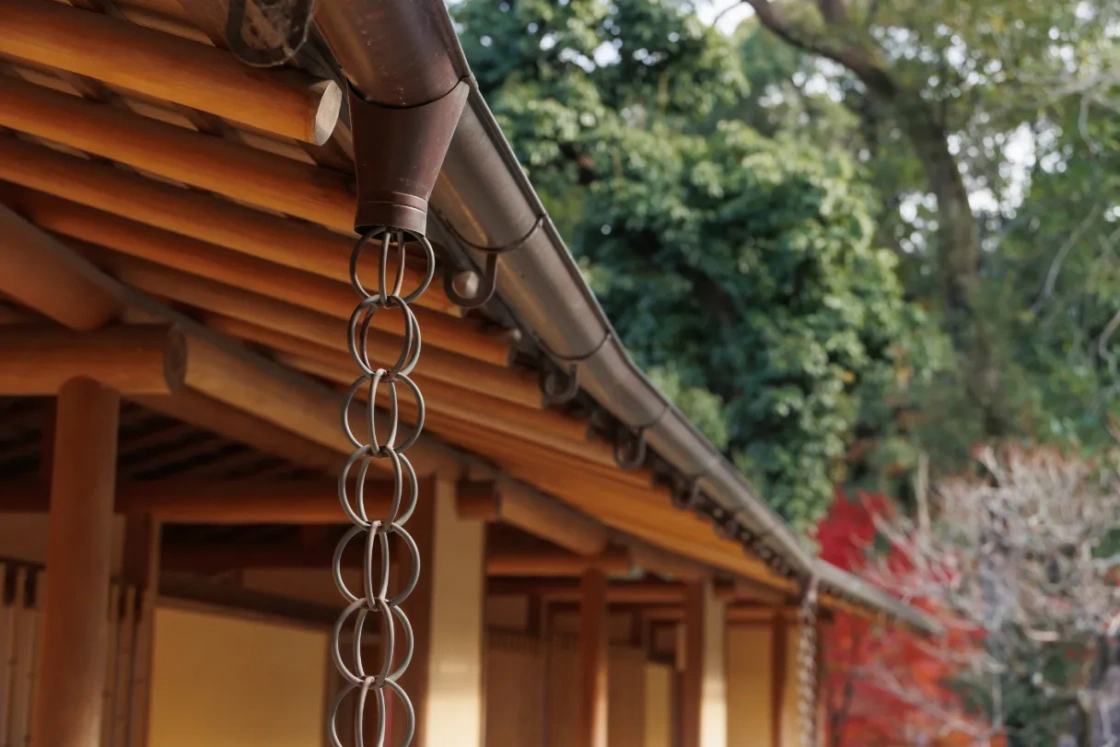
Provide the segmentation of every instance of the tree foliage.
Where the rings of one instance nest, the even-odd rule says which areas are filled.
[[[774,505],[799,526],[810,527],[829,501],[834,480],[842,479],[846,448],[859,427],[882,430],[883,405],[928,371],[936,359],[937,340],[924,333],[924,314],[903,299],[893,254],[875,245],[874,194],[859,183],[856,160],[840,149],[813,146],[792,134],[767,137],[727,112],[748,93],[742,57],[734,42],[700,23],[690,8],[670,0],[571,0],[567,3],[467,1],[456,9],[464,44],[481,84],[519,156],[576,253],[587,264],[589,279],[628,346],[718,445],[724,448]]]
[[[955,342],[956,366],[937,392],[928,393],[915,435],[946,470],[961,465],[973,444],[988,437],[1023,437],[1097,447],[1113,440],[1107,426],[1116,413],[1115,322],[1120,285],[1114,272],[1117,233],[1116,194],[1120,98],[1120,48],[1115,39],[1120,7],[1115,2],[1027,3],[1020,0],[880,3],[873,0],[745,0],[757,13],[741,30],[753,84],[768,93],[740,111],[763,129],[798,128],[841,143],[864,162],[884,203],[876,215],[879,242],[896,249],[908,294],[926,304]]]
[[[969,735],[981,745],[1003,735],[1011,745],[1047,747],[1058,743],[1061,735],[1075,736],[1075,745],[1098,745],[1091,737],[1120,710],[1120,702],[1108,690],[1106,677],[1120,631],[1120,560],[1114,526],[1120,511],[1120,475],[1115,454],[1091,462],[1051,450],[980,450],[980,474],[943,481],[936,490],[935,513],[925,521],[900,515],[880,496],[862,495],[853,503],[840,496],[817,533],[825,557],[939,616],[947,634],[921,643],[896,631],[867,641],[861,624],[843,620],[829,635],[835,648],[837,701],[845,709],[834,718],[845,729],[913,728],[926,735],[948,730]],[[913,743],[913,733],[906,738],[892,743]]]
[[[838,613],[823,634],[826,726],[826,743],[831,747],[893,747],[916,744],[938,747],[1002,745],[985,713],[970,706],[967,696],[953,683],[966,668],[968,659],[981,653],[982,638],[932,600],[909,595],[908,601],[946,624],[945,634],[932,640],[908,630],[848,613]],[[875,518],[892,515],[891,501],[882,494],[859,493],[850,496],[838,490],[834,502],[816,530],[822,558],[850,572],[863,575],[873,572],[888,589],[904,584],[914,569],[901,547],[883,543]]]
[[[1120,437],[1120,189],[1120,4],[1110,0],[1047,3],[1022,0],[742,0],[755,11],[731,38],[701,24],[685,0],[463,0],[454,8],[474,70],[514,147],[628,345],[662,388],[734,459],[784,513],[805,528],[831,498],[830,482],[871,484],[904,502],[914,498],[907,479],[919,453],[930,454],[934,476],[960,472],[977,442],[1057,442],[1084,455],[1102,453]],[[1016,649],[984,649],[978,659],[1002,663],[1003,720],[1014,744],[1045,743],[1054,734],[1027,730],[1052,712],[1039,704],[1031,656]],[[1101,526],[1115,528],[1117,517],[1100,516]]]

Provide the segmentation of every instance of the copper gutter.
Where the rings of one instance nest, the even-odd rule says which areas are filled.
[[[927,632],[939,627],[926,616],[855,577],[813,557],[781,519],[734,468],[651,383],[629,357],[528,180],[475,83],[442,0],[321,0],[316,18],[318,29],[355,90],[368,100],[387,106],[413,106],[441,99],[465,79],[470,87],[467,103],[450,146],[430,204],[441,222],[451,227],[448,238],[462,237],[459,247],[481,268],[487,257],[467,245],[502,247],[517,245],[517,250],[501,254],[497,296],[560,367],[578,360],[580,386],[623,424],[641,432],[649,448],[757,535],[804,579],[816,575],[827,590],[888,614]]]

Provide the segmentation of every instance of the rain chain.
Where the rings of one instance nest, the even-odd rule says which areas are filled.
[[[818,674],[817,669],[818,652],[817,635],[817,614],[818,596],[817,581],[815,577],[809,581],[800,607],[798,616],[800,631],[797,656],[798,676],[798,715],[801,725],[801,742],[803,747],[816,747]]]
[[[343,535],[334,554],[332,568],[336,585],[348,604],[334,626],[331,638],[332,660],[346,683],[331,705],[328,722],[329,737],[334,747],[343,747],[337,721],[343,699],[357,691],[353,725],[355,747],[365,747],[365,735],[373,733],[375,747],[385,747],[388,726],[386,690],[398,699],[405,726],[401,747],[408,747],[416,731],[415,707],[399,683],[413,656],[415,643],[411,625],[401,605],[418,584],[421,558],[416,543],[404,526],[418,505],[419,489],[415,470],[404,452],[417,441],[424,426],[425,406],[421,392],[410,376],[418,361],[421,349],[421,332],[411,305],[428,287],[435,273],[434,249],[425,237],[416,233],[376,227],[363,234],[353,250],[350,263],[350,281],[361,299],[349,322],[349,350],[361,373],[349,390],[343,403],[342,428],[355,449],[343,468],[338,485],[339,499],[352,527]],[[368,334],[376,313],[400,313],[404,320],[402,352],[392,366],[372,364],[368,354]],[[365,488],[367,474],[374,460],[385,460],[392,474],[393,491],[387,515],[371,518],[366,511]],[[358,594],[346,585],[342,572],[344,550],[359,537],[363,552],[363,582]],[[407,260],[406,241],[419,245],[426,263],[425,275],[418,288],[402,296]],[[381,654],[375,669],[368,668],[362,653],[363,631],[371,615],[380,634]],[[359,261],[365,249],[379,246],[377,288],[372,294],[359,279]],[[390,590],[391,536],[410,561],[409,571]],[[417,407],[413,432],[401,436],[401,385],[411,394]],[[361,410],[358,398],[366,399],[366,441],[359,438],[351,427],[351,415]],[[344,655],[344,632],[352,621],[350,656]],[[374,408],[380,393],[387,404],[383,415]],[[367,730],[366,712],[376,711]]]

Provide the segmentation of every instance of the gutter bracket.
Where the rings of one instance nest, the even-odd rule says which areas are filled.
[[[550,349],[543,339],[536,338],[537,345],[551,358],[568,364],[565,371],[556,365],[552,370],[542,368],[540,383],[545,405],[561,405],[572,401],[580,392],[579,373],[579,363],[589,359],[599,352],[613,335],[608,331],[604,336],[589,352],[576,356],[564,356],[556,353]]]
[[[634,470],[644,465],[647,449],[644,433],[646,425],[634,428],[627,428],[618,436],[614,451],[614,457],[618,466],[625,470]]]
[[[663,409],[651,422],[637,426],[622,426],[615,438],[614,458],[619,467],[625,470],[632,470],[637,469],[644,465],[647,454],[647,445],[645,434],[647,430],[657,426],[671,407],[667,402]]]
[[[570,363],[566,370],[562,370],[558,367],[551,370],[543,370],[540,379],[540,384],[543,398],[546,405],[552,406],[565,404],[572,401],[580,391],[579,374],[578,364]]]
[[[544,224],[548,215],[542,214],[537,217],[533,225],[525,235],[503,246],[491,247],[477,244],[464,237],[445,217],[443,224],[454,239],[467,248],[486,255],[485,268],[480,282],[472,295],[468,296],[459,292],[455,285],[455,273],[450,267],[445,271],[444,280],[445,294],[457,305],[466,309],[474,309],[482,306],[490,300],[497,288],[498,263],[499,255],[515,251],[527,243]]]
[[[671,502],[674,507],[683,510],[697,510],[700,508],[702,497],[699,485],[699,477],[686,481],[678,482],[671,492]]]

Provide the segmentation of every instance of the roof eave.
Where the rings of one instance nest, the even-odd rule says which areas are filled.
[[[442,234],[481,267],[486,257],[456,239],[461,236],[482,245],[497,247],[519,244],[517,250],[503,254],[496,295],[559,366],[578,360],[580,386],[624,425],[641,430],[649,446],[682,477],[695,481],[707,496],[735,515],[804,578],[816,576],[829,591],[904,622],[924,632],[935,633],[940,627],[930,617],[810,554],[780,517],[762,501],[740,474],[653,385],[630,358],[537,195],[473,79],[442,0],[326,0],[316,14],[320,31],[353,85],[365,96],[388,105],[413,105],[438,99],[465,78],[470,84],[469,100],[448,152],[431,204],[440,223],[455,228]]]

